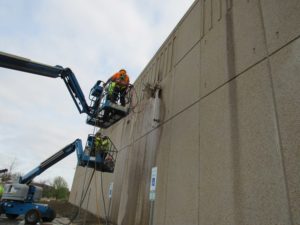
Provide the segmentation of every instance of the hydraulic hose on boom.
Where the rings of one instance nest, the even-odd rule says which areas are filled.
[[[72,98],[80,114],[81,113],[86,113],[91,116],[91,111],[85,99],[84,95],[80,86],[72,70],[68,68],[64,68],[60,66],[52,66],[32,61],[28,59],[10,54],[6,53],[0,51],[0,67],[26,72],[34,74],[48,77],[53,78],[57,78],[59,77],[63,79]]]

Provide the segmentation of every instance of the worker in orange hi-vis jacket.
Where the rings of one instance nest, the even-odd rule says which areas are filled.
[[[126,90],[128,86],[130,81],[126,71],[125,69],[121,69],[120,71],[116,73],[110,78],[108,80],[106,83],[109,84],[108,89],[109,98],[111,101],[115,102],[119,99],[117,98],[120,97],[120,102],[122,106],[125,106],[125,100]]]

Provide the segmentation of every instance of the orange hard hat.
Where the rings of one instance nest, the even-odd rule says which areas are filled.
[[[126,74],[127,73],[125,69],[121,69],[119,72],[122,74]]]

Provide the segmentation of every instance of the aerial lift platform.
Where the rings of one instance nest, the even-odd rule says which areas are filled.
[[[10,219],[15,219],[21,215],[25,215],[26,224],[35,224],[40,221],[49,222],[53,220],[56,215],[53,209],[51,209],[48,205],[36,203],[42,196],[42,188],[32,184],[33,179],[75,151],[77,155],[78,166],[91,168],[99,171],[113,173],[117,151],[113,143],[108,153],[111,156],[108,164],[103,156],[102,158],[101,152],[96,152],[94,156],[89,156],[89,151],[93,146],[93,135],[90,134],[84,151],[83,149],[81,139],[77,139],[41,163],[31,171],[19,178],[18,182],[5,184],[3,194],[0,203],[0,214],[5,214]]]
[[[65,68],[61,66],[52,66],[32,61],[29,59],[6,53],[0,51],[0,67],[34,74],[44,76],[51,78],[56,78],[60,77],[64,82],[80,114],[81,113],[87,113],[87,124],[99,127],[100,128],[107,128],[109,127],[124,117],[127,116],[130,111],[131,105],[131,96],[126,96],[128,100],[126,106],[122,106],[112,102],[109,100],[107,91],[105,89],[106,84],[102,81],[98,80],[91,90],[89,96],[90,102],[89,106],[87,102],[80,86],[77,80],[75,75],[70,68]],[[133,87],[130,84],[127,93],[130,94],[129,90]]]

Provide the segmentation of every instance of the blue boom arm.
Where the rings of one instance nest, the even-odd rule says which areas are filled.
[[[78,163],[80,162],[82,157],[83,157],[82,143],[80,139],[76,139],[74,142],[66,146],[43,162],[38,166],[19,179],[19,183],[24,184],[29,184],[35,177],[39,175],[52,166],[72,153],[76,150],[77,153]]]
[[[91,111],[85,99],[84,95],[80,86],[73,72],[68,68],[64,68],[60,66],[52,66],[32,61],[29,59],[1,52],[0,51],[0,67],[31,73],[52,78],[57,78],[59,77],[63,79],[72,98],[77,108],[80,113],[86,113],[91,116]]]

